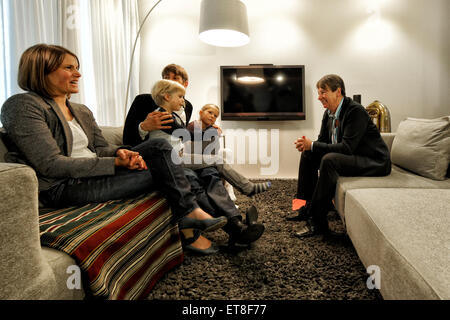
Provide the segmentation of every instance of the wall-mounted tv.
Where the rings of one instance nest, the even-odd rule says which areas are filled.
[[[303,65],[251,65],[247,66],[220,66],[221,88],[221,120],[305,120],[305,69]]]

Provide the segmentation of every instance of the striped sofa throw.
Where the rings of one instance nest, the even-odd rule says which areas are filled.
[[[41,244],[65,252],[74,258],[87,280],[90,288],[84,288],[96,298],[107,299],[141,299],[146,297],[159,279],[168,271],[183,262],[183,254],[177,225],[170,224],[172,216],[167,201],[155,192],[132,199],[110,201],[98,204],[89,204],[82,207],[73,207],[61,209],[40,209],[40,232]]]

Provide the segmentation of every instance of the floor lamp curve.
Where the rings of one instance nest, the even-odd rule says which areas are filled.
[[[147,19],[151,13],[155,8],[162,0],[158,0],[149,11],[144,18],[139,27],[139,29],[136,35],[136,36],[131,54],[131,55],[128,78],[127,85],[126,95],[125,100],[124,115],[124,119],[126,119],[127,111],[127,107],[131,77],[132,68],[136,46],[142,29]]]

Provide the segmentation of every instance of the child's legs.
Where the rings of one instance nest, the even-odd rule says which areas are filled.
[[[203,184],[200,180],[198,176],[193,170],[188,168],[184,168],[185,175],[191,186],[191,192],[193,192],[196,198],[198,204],[203,210],[207,212],[213,216],[215,216],[215,211],[212,206],[208,199],[208,197],[204,188],[203,189]]]
[[[230,198],[225,188],[217,170],[213,167],[210,167],[196,171],[205,189],[208,196],[209,201],[214,207],[217,216],[223,215],[229,218],[235,216],[240,216],[239,212],[236,208],[234,202]]]
[[[186,177],[183,166],[174,164],[171,157],[172,147],[167,140],[161,139],[156,139],[152,140],[148,140],[139,145],[134,147],[132,150],[139,152],[146,162],[153,179],[156,189],[161,192],[168,200],[174,216],[179,217],[187,215],[199,206],[194,195],[191,191],[191,187],[190,183]]]
[[[245,177],[236,171],[229,165],[225,163],[220,157],[216,157],[219,161],[211,163],[212,158],[208,158],[204,156],[202,157],[203,161],[200,163],[195,163],[199,161],[188,161],[191,163],[186,163],[183,165],[187,168],[194,170],[199,170],[204,169],[208,167],[215,167],[221,176],[227,181],[234,187],[238,189],[242,193],[248,195],[254,190],[254,184]],[[188,159],[188,157],[192,156],[192,160],[194,155],[184,155],[184,159]]]
[[[229,164],[224,163],[222,164],[217,164],[216,167],[220,175],[234,187],[238,189],[242,193],[247,195],[251,193],[254,189],[254,184],[245,177],[232,168]]]

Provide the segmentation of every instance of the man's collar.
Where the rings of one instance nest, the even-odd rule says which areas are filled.
[[[334,113],[333,114],[330,110],[326,110],[328,111],[328,116],[332,116],[336,118],[338,118],[341,110],[342,104],[343,106],[344,98],[346,97],[342,97],[342,98],[338,107]]]

